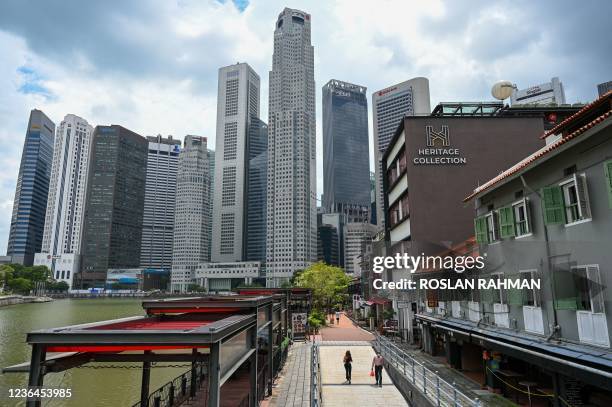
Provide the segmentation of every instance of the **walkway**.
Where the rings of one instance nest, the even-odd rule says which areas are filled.
[[[342,313],[339,325],[331,325],[322,329],[317,341],[319,344],[323,407],[345,407],[353,405],[391,407],[403,407],[408,405],[385,371],[383,371],[383,388],[375,387],[375,379],[369,376],[372,360],[375,354],[370,343],[374,336],[356,325]],[[342,361],[344,354],[348,349],[351,353],[353,360],[352,384],[348,384],[345,380],[345,371]]]
[[[284,366],[280,374],[270,399],[263,402],[261,406],[280,407],[310,407],[311,343],[307,342],[294,342],[290,349]]]

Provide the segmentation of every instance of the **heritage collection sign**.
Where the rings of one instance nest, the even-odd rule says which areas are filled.
[[[467,160],[464,156],[462,156],[459,149],[450,147],[450,132],[448,126],[443,125],[439,131],[434,129],[430,124],[425,126],[427,148],[418,149],[418,156],[413,159],[413,165],[461,165],[466,164]]]

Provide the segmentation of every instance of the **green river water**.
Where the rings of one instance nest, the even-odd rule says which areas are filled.
[[[0,307],[0,368],[28,361],[30,357],[30,347],[25,341],[27,332],[38,329],[50,328],[144,314],[141,305],[141,299],[62,299],[47,303],[32,303]],[[139,400],[141,373],[140,369],[103,369],[78,368],[59,373],[52,373],[45,376],[44,386],[70,388],[72,392],[71,399],[53,399],[43,402],[43,406],[69,406],[108,407],[131,406]],[[8,398],[8,388],[22,388],[27,385],[27,373],[8,373],[0,375],[0,406],[21,406],[26,404],[23,400],[12,400]],[[153,368],[151,376],[151,392],[183,372],[188,368]],[[93,366],[103,366],[106,364],[96,364]]]

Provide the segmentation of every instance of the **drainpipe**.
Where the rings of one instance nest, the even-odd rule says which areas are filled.
[[[555,287],[555,278],[554,273],[552,269],[550,249],[550,242],[548,232],[548,226],[546,225],[544,213],[542,210],[541,214],[542,222],[544,233],[544,237],[546,245],[546,252],[547,264],[550,276],[552,300],[553,322],[553,327],[550,334],[547,338],[547,342],[559,331],[560,327],[558,324],[558,320],[555,305],[556,294]],[[523,175],[519,177],[524,188],[538,196],[541,202],[543,198],[540,193],[532,189],[526,182]]]

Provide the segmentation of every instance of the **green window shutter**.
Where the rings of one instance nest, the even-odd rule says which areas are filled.
[[[507,238],[514,237],[515,235],[514,221],[513,208],[510,206],[498,209],[498,216],[500,235],[501,238]]]
[[[604,167],[605,177],[607,190],[608,192],[609,206],[612,210],[612,160],[609,160],[604,163]]]
[[[575,282],[574,275],[567,269],[563,268],[558,270],[553,271],[554,275],[554,281],[555,295],[554,306],[556,310],[578,310],[578,289]]]
[[[563,199],[562,191],[561,187],[556,185],[543,188],[542,191],[542,208],[544,213],[545,223],[547,225],[565,224],[565,209]]]
[[[522,306],[524,303],[524,299],[523,290],[519,289],[508,289],[507,292],[507,300],[509,305],[517,305]],[[513,274],[507,277],[515,281],[520,279],[520,274]]]
[[[488,243],[488,236],[486,232],[486,222],[484,217],[478,217],[474,220],[475,230],[475,235],[477,242],[482,244],[484,243]]]

